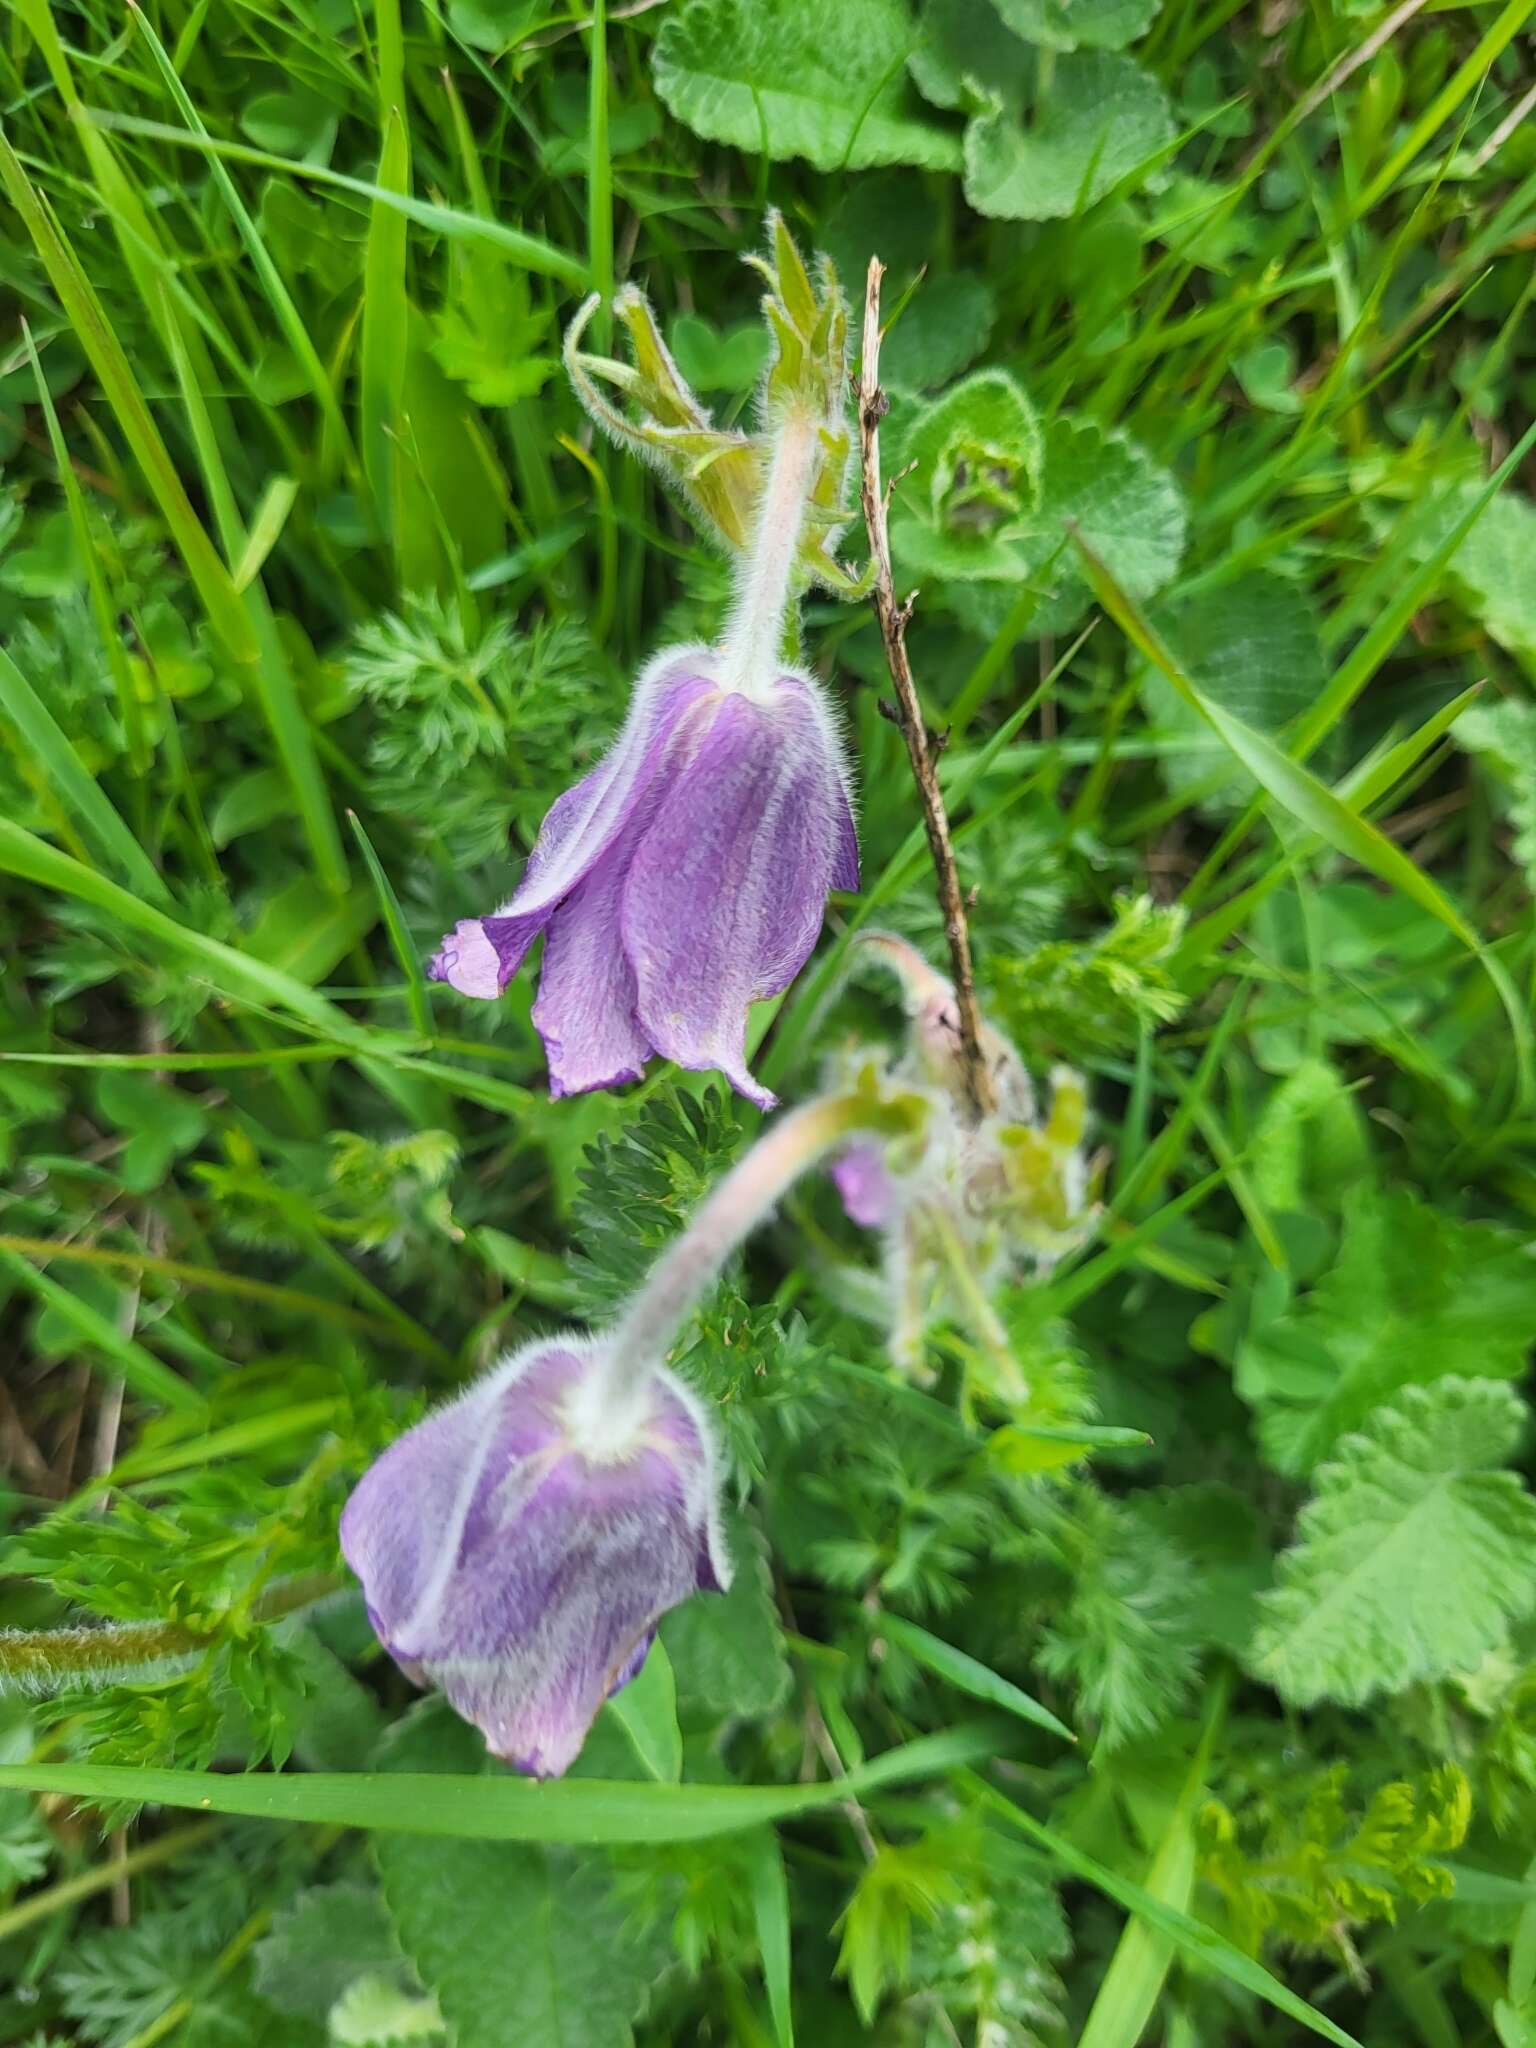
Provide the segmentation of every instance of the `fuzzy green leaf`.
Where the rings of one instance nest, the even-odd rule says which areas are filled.
[[[1317,1493],[1300,1518],[1297,1543],[1281,1558],[1277,1587],[1263,1598],[1263,1617],[1250,1652],[1251,1667],[1296,1706],[1328,1698],[1353,1707],[1419,1682],[1473,1669],[1536,1598],[1536,1503],[1514,1473],[1496,1469],[1513,1455],[1527,1414],[1513,1391],[1491,1380],[1444,1379],[1433,1388],[1412,1388],[1340,1444],[1337,1457],[1317,1473]]]
[[[1514,1379],[1523,1371],[1536,1317],[1536,1266],[1517,1239],[1489,1224],[1463,1222],[1440,1215],[1404,1191],[1351,1204],[1339,1259],[1301,1306],[1265,1326],[1237,1356],[1237,1390],[1259,1404],[1265,1452],[1283,1473],[1304,1474],[1326,1456],[1346,1431],[1360,1427],[1374,1408],[1404,1389],[1456,1373]]]
[[[965,136],[965,191],[972,208],[988,217],[1040,221],[1077,215],[1134,173],[1143,172],[1173,143],[1176,128],[1162,85],[1130,58],[1105,51],[1085,49],[1058,61],[1050,92],[1027,127],[1012,108],[1001,106],[973,121]]]
[[[1041,47],[1062,51],[1081,49],[1121,50],[1144,34],[1158,13],[1161,0],[992,0],[1001,18],[1018,36]]]
[[[911,163],[932,169],[956,169],[959,153],[955,138],[922,118],[905,82],[904,61],[914,42],[910,20],[897,0],[850,0],[833,10],[805,0],[690,0],[682,9],[669,14],[656,40],[653,63],[657,93],[676,116],[704,137],[779,160],[802,156],[823,171],[842,171],[882,164]]]

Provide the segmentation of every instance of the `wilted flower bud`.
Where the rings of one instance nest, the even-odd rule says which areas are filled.
[[[830,1169],[850,1219],[884,1236],[893,1356],[908,1370],[921,1373],[924,1329],[948,1314],[971,1329],[1003,1374],[998,1391],[1018,1399],[1025,1388],[987,1296],[1026,1262],[1049,1263],[1080,1242],[1092,1226],[1088,1163],[1085,1156],[1086,1098],[1081,1076],[1064,1066],[1052,1070],[1050,1112],[1040,1117],[1027,1071],[1014,1048],[985,1022],[979,1037],[995,1106],[977,1121],[963,1085],[958,1014],[952,987],[903,940],[888,934],[867,934],[860,944],[894,969],[902,981],[911,1017],[907,1054],[896,1072],[927,1092],[932,1103],[923,1145],[882,1148],[862,1139],[839,1156]]]
[[[717,1069],[760,1108],[775,1100],[745,1070],[747,1007],[786,988],[816,945],[829,890],[858,888],[857,840],[840,737],[818,683],[783,659],[786,622],[805,582],[855,589],[831,557],[850,442],[843,418],[845,318],[833,273],[824,269],[818,294],[777,218],[765,312],[779,348],[763,388],[761,432],[716,429],[679,376],[642,298],[631,290],[615,303],[634,344],[635,368],[580,353],[576,345],[594,300],[571,327],[566,360],[582,402],[615,437],[656,463],[686,494],[694,513],[737,553],[734,602],[722,644],[665,650],[641,674],[623,731],[600,763],[548,812],[519,889],[495,914],[459,923],[430,963],[431,976],[474,998],[498,997],[538,935],[546,936],[541,985],[532,1018],[544,1041],[555,1096],[637,1079],[654,1053],[691,1069]],[[634,420],[602,396],[595,377],[617,384],[641,414]]]
[[[366,1474],[347,1504],[340,1527],[343,1552],[362,1583],[371,1625],[411,1679],[439,1687],[457,1711],[480,1728],[492,1753],[537,1776],[558,1775],[572,1762],[602,1702],[638,1673],[661,1615],[697,1589],[723,1590],[732,1576],[718,1521],[718,1462],[711,1431],[698,1397],[664,1369],[647,1374],[635,1396],[614,1398],[601,1340],[561,1338],[528,1345],[394,1443]]]

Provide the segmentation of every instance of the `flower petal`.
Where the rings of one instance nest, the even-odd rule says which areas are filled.
[[[620,912],[624,943],[636,976],[638,1019],[656,1050],[688,1069],[718,1068],[747,1099],[767,1109],[775,1102],[746,1072],[744,1043],[748,1004],[783,989],[803,965],[819,935],[846,803],[837,763],[809,683],[789,677],[769,704],[732,694],[719,705],[706,738],[662,801],[630,864]]]
[[[366,1472],[344,1507],[340,1529],[342,1552],[363,1585],[375,1633],[399,1662],[418,1664],[437,1637],[438,1620],[451,1591],[456,1557],[478,1505],[487,1472],[546,1455],[562,1441],[560,1400],[583,1370],[577,1349],[542,1344],[513,1355],[499,1370],[398,1438]],[[502,1398],[513,1386],[519,1390],[515,1402]]]
[[[429,964],[429,975],[473,996],[501,993],[561,901],[580,883],[624,828],[653,779],[690,708],[715,694],[706,649],[668,649],[642,673],[636,684],[624,726],[602,759],[587,775],[557,798],[545,817],[518,888],[493,916],[458,925]]]
[[[895,1183],[886,1165],[883,1148],[875,1143],[859,1142],[849,1146],[830,1163],[829,1173],[836,1186],[846,1214],[855,1223],[866,1228],[882,1228],[892,1220],[896,1204]]]
[[[619,912],[631,841],[626,834],[558,908],[549,925],[532,1019],[546,1049],[551,1096],[556,1098],[639,1079],[653,1049],[636,1016],[636,981],[621,940]]]

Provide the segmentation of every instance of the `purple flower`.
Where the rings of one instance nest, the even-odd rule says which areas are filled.
[[[667,652],[641,675],[624,729],[597,767],[556,801],[546,817],[517,892],[494,915],[459,923],[430,963],[429,974],[471,997],[493,999],[505,988],[539,933],[545,936],[541,983],[532,1018],[546,1046],[553,1096],[582,1092],[638,1078],[654,1053],[692,1070],[719,1069],[742,1094],[765,1110],[775,1101],[745,1070],[748,1004],[784,990],[817,943],[829,888],[858,888],[857,844],[838,734],[816,683],[806,675],[783,670],[763,689],[729,688],[720,681],[720,657],[697,646]]]
[[[537,1776],[560,1775],[573,1761],[602,1702],[639,1672],[661,1616],[697,1589],[722,1590],[732,1575],[718,1525],[716,1453],[704,1412],[693,1394],[664,1369],[615,1380],[605,1340],[576,1337],[539,1340],[508,1358],[454,1402],[432,1414],[389,1448],[360,1480],[341,1517],[341,1548],[362,1584],[374,1632],[414,1682],[438,1685],[457,1712],[480,1728],[492,1753]]]
[[[884,1148],[878,1143],[862,1140],[849,1146],[833,1160],[828,1169],[849,1219],[863,1228],[883,1229],[894,1220],[899,1200],[896,1184],[886,1164]]]

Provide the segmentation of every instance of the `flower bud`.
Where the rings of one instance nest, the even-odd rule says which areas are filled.
[[[342,1551],[363,1584],[370,1623],[412,1681],[438,1686],[458,1713],[481,1729],[490,1751],[535,1776],[559,1775],[572,1763],[603,1701],[638,1673],[661,1616],[697,1589],[722,1590],[732,1573],[718,1523],[718,1457],[705,1413],[693,1393],[663,1368],[615,1378],[607,1338],[561,1337],[527,1345],[398,1440],[365,1473],[341,1517]]]

